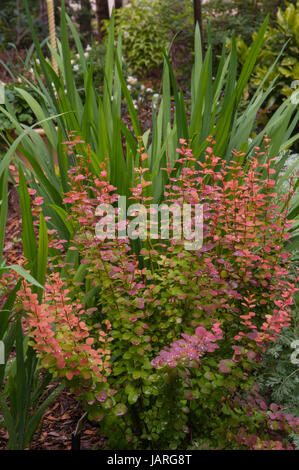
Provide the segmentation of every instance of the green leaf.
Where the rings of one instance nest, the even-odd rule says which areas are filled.
[[[11,269],[21,276],[28,282],[31,284],[35,285],[36,287],[43,288],[43,286],[37,282],[35,278],[30,275],[30,273],[20,266],[18,265],[8,265],[10,266],[2,267],[0,269],[0,273],[3,272],[7,272],[7,270]]]
[[[126,414],[128,410],[127,406],[125,405],[126,404],[120,403],[116,405],[114,409],[114,412],[116,416],[122,416]]]
[[[0,266],[2,263],[3,251],[5,234],[6,222],[7,213],[8,205],[8,168],[6,168],[6,169],[0,177]]]
[[[45,219],[42,213],[40,213],[39,230],[38,258],[37,261],[37,281],[42,285],[44,285],[46,277],[47,268],[48,260],[48,237],[47,228],[46,224]],[[41,291],[40,294],[41,296]]]
[[[24,253],[25,257],[26,257],[31,274],[35,277],[37,272],[36,268],[37,254],[37,247],[36,236],[34,230],[31,208],[30,198],[26,182],[23,171],[21,166],[19,166],[19,190],[20,202],[22,217],[22,237]]]
[[[119,78],[127,105],[128,109],[131,119],[136,138],[137,137],[142,135],[137,113],[134,107],[132,99],[127,87],[126,82],[123,75],[120,62],[118,56],[116,55],[115,59]]]
[[[31,442],[33,436],[44,414],[58,394],[64,389],[64,385],[62,384],[58,386],[57,386],[53,392],[46,398],[42,404],[34,413],[29,421],[27,428],[24,445],[27,446],[29,442]]]

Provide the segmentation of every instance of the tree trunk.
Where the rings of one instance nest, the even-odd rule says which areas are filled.
[[[96,6],[97,24],[98,36],[100,41],[102,40],[103,36],[102,25],[102,21],[106,19],[109,19],[109,13],[108,0],[96,0]]]
[[[91,7],[90,0],[80,0],[81,7],[78,13],[78,19],[80,31],[80,36],[84,43],[87,42],[88,44],[91,40],[92,36],[92,11]]]
[[[194,8],[194,25],[195,27],[197,22],[198,23],[200,31],[201,40],[202,44],[202,48],[204,45],[203,26],[202,23],[202,7],[201,0],[193,0]]]
[[[47,9],[46,2],[42,0],[40,0],[39,5],[39,14],[41,18],[42,21],[46,23],[47,21]]]
[[[122,0],[115,0],[115,9],[121,8],[123,6],[122,3],[123,3]]]

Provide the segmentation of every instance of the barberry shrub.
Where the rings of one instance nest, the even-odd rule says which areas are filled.
[[[256,381],[263,353],[279,336],[282,329],[290,324],[292,300],[297,280],[289,274],[289,254],[284,248],[291,222],[287,218],[292,192],[283,197],[283,210],[279,209],[280,199],[275,190],[273,159],[264,160],[265,154],[256,148],[244,171],[243,154],[235,151],[232,161],[228,162],[213,154],[214,141],[210,138],[203,164],[196,161],[186,141],[181,140],[175,167],[163,168],[165,181],[164,204],[191,205],[192,220],[195,224],[195,204],[203,204],[203,246],[195,250],[186,249],[186,240],[176,238],[164,239],[159,231],[157,238],[150,238],[150,227],[137,244],[126,236],[111,238],[108,221],[106,237],[96,237],[95,228],[100,219],[96,208],[101,204],[111,204],[115,208],[110,218],[117,220],[122,231],[131,219],[119,222],[117,203],[119,196],[109,181],[109,168],[103,163],[99,178],[94,176],[89,158],[78,156],[78,165],[70,170],[70,189],[64,200],[72,240],[68,243],[51,232],[51,248],[58,257],[45,286],[44,298],[41,304],[27,284],[20,294],[32,343],[44,366],[56,377],[64,381],[87,409],[91,420],[98,421],[112,448],[145,448],[254,449],[292,449],[287,436],[292,432],[298,432],[299,420],[282,409],[279,405],[267,402],[260,394]],[[142,203],[150,216],[153,201],[146,154],[140,144],[138,166],[135,170],[135,184],[127,204]],[[265,136],[265,151],[268,156],[268,141]]]

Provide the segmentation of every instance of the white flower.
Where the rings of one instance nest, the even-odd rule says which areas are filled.
[[[37,57],[36,59],[36,63],[39,64],[40,64],[40,61]]]
[[[73,69],[75,72],[79,70],[79,65],[77,64],[76,63],[73,67]]]
[[[145,88],[146,87],[142,84],[140,88],[141,88],[141,90],[142,92]]]
[[[127,78],[127,82],[133,85],[134,84],[136,84],[138,80],[136,80],[138,79],[132,76],[130,76]]]
[[[151,93],[154,91],[150,88],[147,88],[146,91],[147,93]]]
[[[78,52],[76,55],[76,58],[80,58],[80,54]]]
[[[71,59],[71,63],[72,65],[76,62],[75,61],[74,59]]]
[[[85,50],[87,51],[91,51],[92,49],[92,48],[89,44],[87,45]]]
[[[131,85],[127,85],[128,90],[131,91],[132,87]]]
[[[89,52],[85,52],[84,55],[87,59],[89,56]]]
[[[33,68],[30,68],[29,71],[31,74],[34,74],[34,72]]]
[[[158,95],[157,93],[153,95],[153,99],[157,100],[159,97],[159,93]]]
[[[129,37],[129,33],[126,31],[125,30],[123,34],[125,39]]]

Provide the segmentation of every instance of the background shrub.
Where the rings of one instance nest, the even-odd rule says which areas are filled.
[[[161,52],[162,48],[167,49],[169,44],[168,29],[165,24],[161,19],[161,2],[157,0],[133,0],[124,7],[115,11],[116,23],[116,34],[121,33],[124,47],[125,58],[128,66],[133,73],[139,73],[160,67],[163,63],[163,56]]]
[[[296,5],[286,2],[286,9],[278,8],[276,16],[276,21],[273,26],[269,26],[265,34],[263,47],[261,48],[253,74],[251,78],[249,91],[251,94],[255,91],[262,81],[276,58],[284,46],[286,46],[276,66],[263,85],[264,89],[268,86],[273,79],[278,76],[275,86],[275,92],[272,93],[268,101],[268,106],[272,106],[275,103],[279,104],[284,99],[292,94],[295,90],[291,86],[292,82],[299,79],[299,1]],[[239,36],[237,40],[237,46],[240,62],[244,63],[248,54],[249,49],[246,41],[243,37]],[[254,32],[253,37],[256,37]]]

